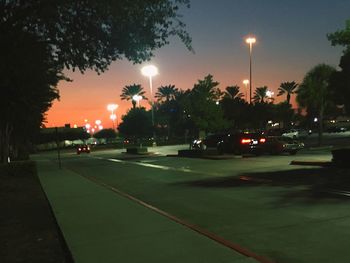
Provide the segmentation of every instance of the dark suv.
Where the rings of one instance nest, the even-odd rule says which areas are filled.
[[[255,133],[242,132],[238,133],[231,133],[213,134],[208,136],[202,140],[197,140],[192,144],[192,148],[197,149],[204,149],[213,148],[217,149],[219,154],[229,153],[238,154],[245,154],[250,153],[254,154],[259,155],[263,153],[263,148],[266,138],[260,133]]]

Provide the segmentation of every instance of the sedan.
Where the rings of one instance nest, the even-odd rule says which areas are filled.
[[[272,154],[276,154],[289,153],[290,155],[294,155],[300,150],[304,148],[304,143],[301,142],[296,140],[289,137],[278,136],[275,136],[271,137],[267,137],[266,140],[264,147],[264,152],[266,152]]]

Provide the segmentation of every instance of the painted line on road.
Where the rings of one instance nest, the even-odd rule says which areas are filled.
[[[237,244],[227,240],[222,237],[217,235],[198,226],[190,223],[175,216],[162,210],[147,203],[116,188],[100,181],[95,177],[89,177],[78,174],[81,176],[123,197],[135,202],[140,205],[157,213],[171,220],[192,230],[222,245],[243,255],[249,258],[253,258],[261,263],[276,263],[270,259],[266,258],[255,253]],[[124,161],[118,160],[122,162]]]
[[[100,157],[91,157],[93,158],[101,160],[105,160],[118,163],[129,164],[140,166],[144,167],[157,169],[169,171],[175,171],[188,173],[201,174],[212,176],[221,176],[221,174],[217,173],[210,173],[202,171],[197,171],[186,168],[178,168],[160,165],[153,164],[140,162],[128,161],[117,159],[108,159]]]

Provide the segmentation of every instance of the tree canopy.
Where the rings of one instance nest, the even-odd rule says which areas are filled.
[[[137,107],[136,106],[136,101],[134,100],[134,96],[136,95],[140,96],[144,99],[146,99],[145,95],[144,97],[145,92],[143,88],[140,84],[134,84],[132,85],[128,85],[123,88],[120,96],[122,100],[131,100],[133,108]]]
[[[339,45],[345,47],[344,53],[349,53],[350,51],[350,20],[347,20],[345,29],[336,31],[336,32],[329,34],[328,33],[328,38],[331,42],[333,46]]]
[[[127,114],[122,117],[122,122],[119,126],[118,129],[121,134],[122,135],[126,137],[136,139],[140,139],[150,137],[152,136],[152,129],[151,114],[144,109],[146,108],[134,108],[129,110]]]
[[[0,5],[0,13],[2,18],[0,24],[2,30],[11,30],[16,27],[35,36],[39,42],[46,43],[53,58],[60,64],[69,69],[78,69],[82,72],[89,68],[100,72],[105,70],[112,61],[123,58],[138,63],[150,58],[154,49],[158,48],[168,43],[168,38],[175,35],[179,37],[190,50],[191,48],[191,40],[185,29],[185,25],[180,19],[179,8],[184,5],[189,6],[189,0],[120,0],[116,1],[104,0],[37,0],[33,1],[15,0],[1,0]]]
[[[281,83],[280,87],[278,89],[279,93],[276,95],[279,96],[286,94],[286,101],[289,105],[290,103],[291,95],[294,94],[298,86],[298,84],[294,81],[290,82],[285,82]]]
[[[325,110],[333,104],[333,90],[330,85],[330,81],[332,76],[336,71],[334,67],[324,64],[319,64],[313,68],[307,73],[299,87],[297,93],[297,101],[301,106],[305,108],[309,111],[316,111],[318,115],[319,131],[319,144],[322,143],[323,121]]]
[[[268,98],[267,94],[268,88],[267,86],[262,86],[264,87],[257,87],[254,93],[253,100],[256,103],[264,103],[266,98],[267,100]]]
[[[331,41],[332,45],[340,45],[345,47],[345,49],[342,57],[341,57],[339,66],[341,70],[334,73],[330,83],[333,88],[335,93],[335,100],[338,105],[344,105],[345,109],[348,114],[350,113],[350,20],[348,20],[346,24],[346,28],[344,30],[340,30],[328,35],[328,39]]]
[[[124,58],[136,63],[150,59],[154,50],[168,43],[169,37],[178,36],[191,51],[191,40],[182,21],[179,12],[180,6],[189,6],[189,0],[120,0],[116,1],[104,0],[34,0],[30,1],[18,0],[0,0],[0,33],[1,37],[0,48],[1,61],[0,76],[1,99],[0,114],[0,162],[6,162],[9,151],[18,148],[16,145],[23,145],[22,141],[27,142],[30,138],[30,134],[38,130],[45,117],[45,113],[51,106],[53,100],[60,98],[56,86],[60,80],[66,79],[62,73],[65,68],[85,72],[88,68],[100,73],[105,71],[112,61]]]

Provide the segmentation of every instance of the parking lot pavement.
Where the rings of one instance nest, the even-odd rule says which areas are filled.
[[[48,198],[65,239],[76,263],[117,262],[150,262],[154,263],[159,262],[209,262],[243,262],[257,262],[254,258],[245,256],[214,241],[145,207],[85,178],[69,170],[57,168],[56,164],[41,157],[36,156],[40,180]]]

